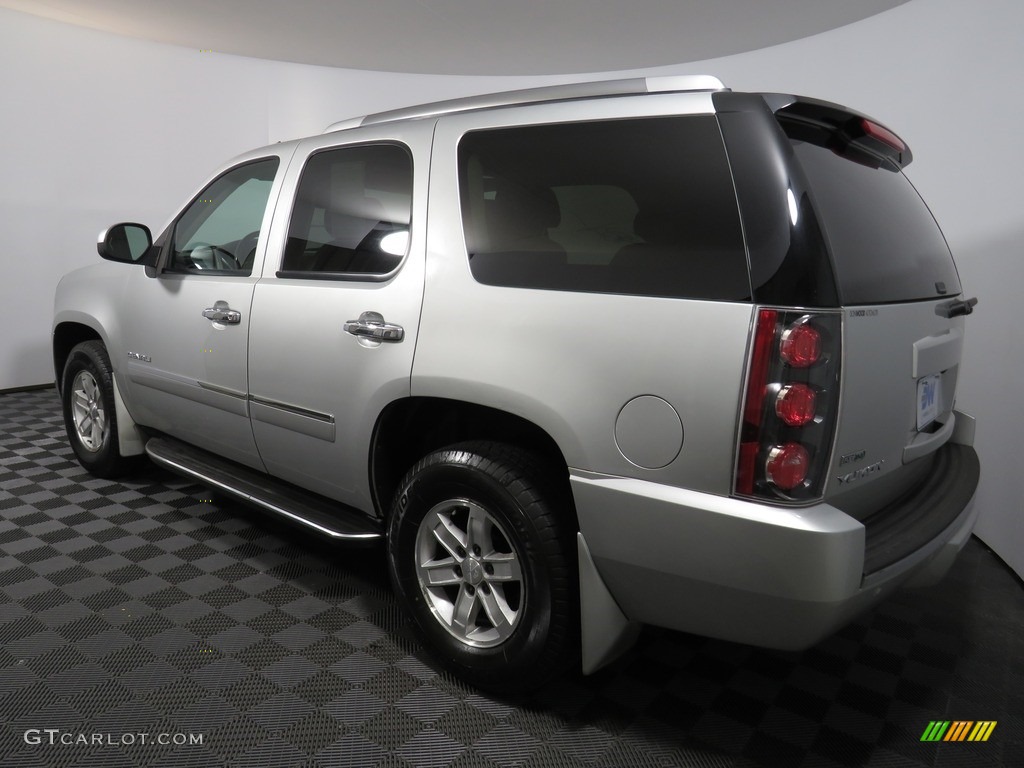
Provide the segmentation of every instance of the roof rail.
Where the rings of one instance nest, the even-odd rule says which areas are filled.
[[[688,76],[662,76],[573,83],[494,93],[442,101],[377,113],[333,123],[325,129],[324,134],[372,124],[428,117],[487,108],[609,96],[632,95],[648,93],[727,90],[719,78],[703,75]]]

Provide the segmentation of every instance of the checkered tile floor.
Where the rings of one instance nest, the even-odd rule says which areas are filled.
[[[151,467],[129,481],[109,482],[84,474],[67,447],[54,390],[0,395],[0,766],[61,768],[65,766],[159,766],[309,768],[344,766],[588,767],[695,766],[1024,766],[1024,592],[1019,581],[977,540],[972,540],[945,584],[927,590],[901,593],[865,618],[804,653],[772,652],[649,628],[622,661],[590,678],[568,677],[524,701],[505,701],[478,693],[438,670],[415,641],[389,589],[380,549],[349,551],[243,507],[211,497],[210,490]],[[996,720],[989,742],[924,744],[920,739],[930,720]]]

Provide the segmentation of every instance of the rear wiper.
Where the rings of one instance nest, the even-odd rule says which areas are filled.
[[[946,305],[940,306],[937,310],[940,315],[950,318],[969,315],[974,311],[974,307],[978,302],[977,297],[963,300],[955,300]]]

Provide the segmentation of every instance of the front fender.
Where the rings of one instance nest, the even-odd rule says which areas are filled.
[[[57,390],[61,392],[64,363],[74,345],[86,339],[98,338],[106,347],[114,375],[114,395],[120,452],[125,456],[143,454],[145,437],[138,427],[130,411],[130,387],[122,372],[124,353],[118,308],[127,283],[135,266],[104,262],[79,269],[64,276],[59,282],[55,292],[52,334],[54,369]]]

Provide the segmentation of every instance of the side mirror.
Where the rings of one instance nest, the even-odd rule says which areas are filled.
[[[129,263],[139,263],[143,256],[152,245],[152,237],[150,229],[142,224],[126,223],[119,223],[108,228],[100,233],[97,244],[97,251],[102,258],[116,262]]]

